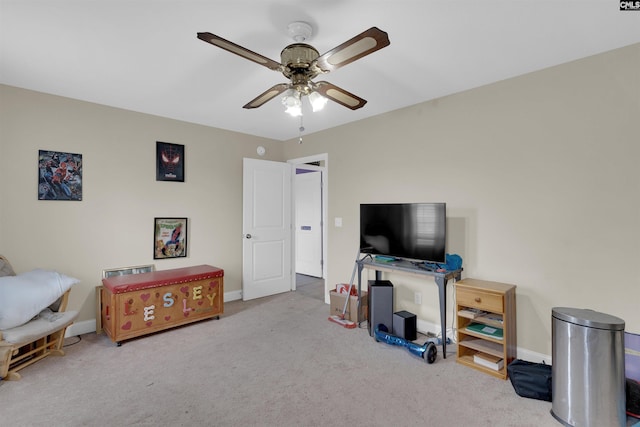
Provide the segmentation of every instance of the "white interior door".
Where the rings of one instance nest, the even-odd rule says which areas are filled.
[[[243,301],[289,291],[293,287],[292,261],[292,240],[291,165],[286,163],[244,158],[243,163],[243,286]]]
[[[295,217],[296,261],[295,265],[296,273],[317,277],[322,277],[322,205],[322,171],[315,171],[304,168],[297,168],[295,179]]]

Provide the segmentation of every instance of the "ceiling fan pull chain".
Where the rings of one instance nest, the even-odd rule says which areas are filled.
[[[302,144],[303,138],[302,139],[302,134],[304,131],[305,130],[303,124],[303,114],[301,114],[300,117],[299,138],[298,144]]]

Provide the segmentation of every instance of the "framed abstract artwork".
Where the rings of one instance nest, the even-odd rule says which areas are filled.
[[[184,145],[161,142],[157,141],[156,144],[156,181],[169,181],[184,182],[185,164],[185,149]]]
[[[183,257],[187,257],[187,237],[188,233],[187,224],[187,218],[155,218],[154,223],[154,259],[161,259]]]
[[[39,150],[38,161],[38,200],[51,200],[82,201],[82,154],[77,154],[46,150]]]

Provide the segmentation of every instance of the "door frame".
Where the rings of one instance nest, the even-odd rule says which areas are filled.
[[[287,160],[293,167],[292,176],[295,176],[295,169],[311,162],[320,162],[322,173],[322,229],[322,235],[323,245],[322,252],[323,261],[322,274],[324,281],[324,287],[325,303],[329,303],[328,285],[326,280],[328,276],[328,223],[328,196],[329,164],[328,153],[324,153],[305,157]],[[292,289],[296,290],[295,269],[295,257],[296,253],[295,240],[296,239],[292,238],[292,251],[291,251],[293,271],[293,282]],[[295,189],[292,187],[292,195],[293,199],[291,204],[293,210],[292,215],[295,215]]]

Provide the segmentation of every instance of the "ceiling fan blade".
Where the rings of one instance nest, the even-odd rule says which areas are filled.
[[[367,55],[385,47],[389,45],[390,43],[387,33],[375,27],[373,27],[360,34],[318,57],[316,63],[325,72],[331,71],[348,64]]]
[[[261,94],[250,102],[243,106],[243,108],[248,109],[257,108],[261,106],[272,99],[280,94],[290,88],[290,84],[286,84],[278,84],[272,87]]]
[[[196,34],[198,38],[204,41],[247,59],[275,71],[283,71],[283,66],[279,63],[236,44],[218,36],[208,32],[200,32]]]
[[[314,83],[314,90],[327,98],[352,110],[358,109],[364,106],[367,101],[343,89],[325,81]]]

